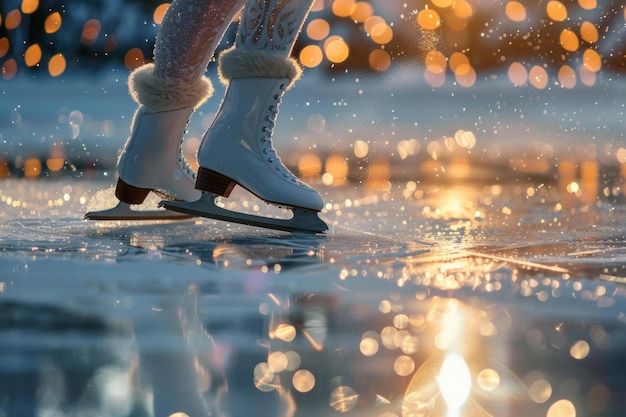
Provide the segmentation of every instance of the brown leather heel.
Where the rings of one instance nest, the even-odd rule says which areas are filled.
[[[128,204],[141,204],[145,200],[151,189],[141,188],[130,185],[126,183],[120,178],[118,178],[117,184],[115,192],[115,196],[121,201]]]
[[[229,178],[212,170],[200,167],[198,171],[195,186],[196,189],[206,192],[212,193],[220,196],[227,197],[229,196],[236,184],[236,183]]]

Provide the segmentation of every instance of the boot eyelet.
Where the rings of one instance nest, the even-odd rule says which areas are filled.
[[[269,159],[268,157],[268,162],[271,163],[275,162],[274,161],[274,159],[270,157]]]
[[[264,143],[268,140],[267,139],[264,135],[263,138],[262,136],[260,140],[263,144]]]

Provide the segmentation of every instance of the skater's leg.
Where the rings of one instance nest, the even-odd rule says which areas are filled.
[[[244,9],[235,46],[221,54],[219,64],[220,77],[227,86],[227,91],[215,121],[206,134],[199,151],[198,158],[200,165],[196,186],[200,190],[227,197],[235,184],[241,185],[267,202],[283,206],[316,211],[322,210],[323,202],[318,192],[296,178],[280,161],[272,144],[272,136],[280,102],[284,93],[300,76],[301,70],[296,61],[289,56],[314,0],[249,0]]]
[[[142,203],[150,191],[155,191],[169,199],[184,200],[195,200],[201,194],[194,189],[195,173],[189,166],[181,153],[180,144],[189,119],[195,109],[214,93],[211,83],[203,74],[228,26],[243,7],[244,0],[174,0],[167,11],[157,36],[154,58],[154,64],[147,64],[134,70],[129,77],[129,88],[131,95],[139,105],[131,126],[131,134],[124,147],[118,163],[118,184],[116,188],[116,196],[121,202],[119,206]],[[109,218],[115,218],[116,208],[108,213]],[[138,213],[138,217],[149,218],[151,214]],[[97,214],[88,213],[87,218],[98,218]],[[132,213],[126,208],[122,207],[124,214]]]

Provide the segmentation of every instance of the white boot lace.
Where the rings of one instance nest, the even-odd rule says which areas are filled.
[[[277,173],[282,174],[283,177],[303,187],[306,185],[287,169],[277,154],[272,144],[272,140],[273,132],[275,127],[280,105],[287,85],[285,83],[281,83],[278,88],[278,91],[273,95],[274,103],[266,108],[268,112],[263,119],[264,124],[260,130],[264,134],[260,137],[261,147],[261,151],[267,161]]]

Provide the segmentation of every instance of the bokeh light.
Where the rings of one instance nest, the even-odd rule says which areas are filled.
[[[42,57],[42,52],[41,48],[37,43],[28,47],[25,52],[24,55],[25,64],[30,67],[37,65],[40,61]]]
[[[169,8],[170,4],[168,3],[163,3],[158,6],[155,9],[153,13],[153,20],[155,24],[159,25],[161,24],[166,13]]]
[[[329,36],[330,30],[330,24],[325,20],[320,18],[318,19],[314,19],[310,21],[306,27],[306,35],[310,38],[314,40],[322,40]]]
[[[559,1],[555,0],[550,0],[546,6],[546,11],[550,19],[554,21],[559,21],[557,22],[563,21],[567,19],[568,15],[567,9],[565,5]]]
[[[57,32],[61,28],[62,22],[61,14],[58,12],[52,12],[46,19],[44,23],[44,29],[46,33],[51,34]]]
[[[434,30],[438,29],[441,25],[441,20],[440,16],[436,10],[430,9],[424,9],[420,10],[417,16],[417,22],[419,26],[426,30]]]
[[[302,65],[306,67],[313,68],[321,64],[323,60],[323,53],[320,47],[316,45],[308,45],[301,50],[299,55],[299,59]]]
[[[338,36],[331,36],[325,41],[324,46],[324,50],[327,58],[330,62],[335,63],[340,63],[345,61],[348,57],[350,53],[350,50],[348,45],[342,37]]]
[[[378,49],[371,52],[369,56],[369,64],[372,69],[380,72],[385,71],[390,68],[391,64],[391,57],[387,51],[380,49]]]
[[[7,13],[5,17],[5,21],[4,24],[6,29],[11,30],[18,28],[20,24],[22,19],[22,15],[20,11],[18,9],[14,9]]]
[[[38,9],[39,5],[39,0],[22,0],[21,9],[22,13],[27,14],[31,14],[35,12]]]
[[[505,7],[505,11],[506,15],[511,21],[518,22],[524,21],[527,17],[526,10],[525,6],[521,3],[517,1],[508,1]]]
[[[66,67],[66,61],[63,55],[59,53],[51,57],[48,64],[48,72],[52,77],[56,77],[60,75],[65,71]]]

